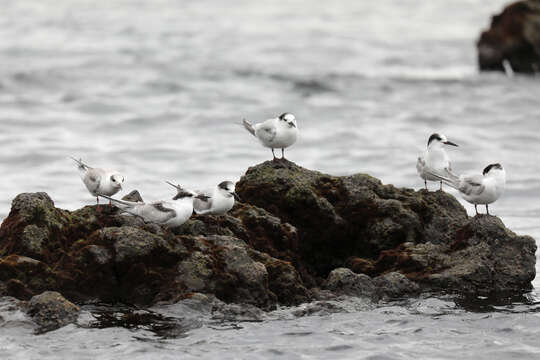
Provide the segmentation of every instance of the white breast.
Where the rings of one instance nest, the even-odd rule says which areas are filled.
[[[283,125],[278,127],[275,139],[273,142],[273,146],[276,148],[286,148],[294,144],[297,139],[298,129],[294,127],[290,127],[287,125]]]

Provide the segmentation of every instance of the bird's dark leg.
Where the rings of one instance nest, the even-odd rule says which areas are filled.
[[[427,180],[424,180],[425,184],[425,187],[427,191],[428,189],[427,184]]]
[[[101,211],[100,205],[99,202],[99,198],[100,197],[96,196],[97,206],[97,210],[98,212]]]
[[[489,212],[488,204],[486,204],[486,207],[487,215],[490,215]]]
[[[281,148],[282,152],[282,159],[286,159],[284,157],[284,148]]]
[[[443,184],[441,180],[440,185],[440,189],[442,192],[442,184]]]
[[[277,159],[274,152],[274,148],[271,148],[273,156],[273,160],[276,160]]]
[[[477,208],[477,204],[474,204],[476,215],[478,215],[479,214]]]

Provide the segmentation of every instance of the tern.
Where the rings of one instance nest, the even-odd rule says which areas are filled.
[[[463,199],[474,205],[477,216],[478,214],[477,205],[485,205],[487,214],[489,216],[489,210],[488,205],[494,202],[504,193],[506,181],[506,173],[502,165],[497,163],[487,165],[481,174],[463,175],[459,176],[453,175],[447,176],[443,176],[433,173],[431,175],[446,183],[459,191]]]
[[[239,198],[235,191],[234,183],[230,181],[223,181],[215,187],[215,189],[211,192],[195,192],[201,196],[194,200],[194,210],[197,214],[204,215],[222,215],[228,212],[234,206],[235,200],[239,200]],[[168,182],[167,183],[178,190],[178,186]]]
[[[118,171],[114,170],[90,167],[90,166],[82,162],[82,158],[78,160],[72,157],[71,158],[78,164],[78,168],[82,180],[91,195],[95,196],[99,209],[99,195],[111,196],[122,190],[122,183],[124,182],[124,178]]]
[[[177,194],[172,200],[158,201],[150,203],[129,201],[114,199],[108,196],[100,195],[100,196],[108,199],[115,203],[121,209],[127,213],[142,218],[144,221],[154,223],[168,227],[176,227],[185,223],[191,216],[193,212],[193,200],[201,196],[191,191],[185,190],[180,187]]]
[[[282,152],[282,159],[284,159],[284,149],[294,144],[296,141],[298,133],[298,129],[295,116],[290,113],[283,113],[278,117],[266,120],[264,122],[256,124],[252,124],[243,118],[243,126],[254,136],[260,141],[263,146],[271,148],[274,160],[277,159],[273,150],[281,148]]]
[[[448,141],[445,135],[435,133],[430,136],[427,147],[422,156],[418,157],[416,167],[419,175],[424,181],[426,189],[427,191],[427,181],[440,181],[440,190],[442,190],[442,180],[431,174],[437,174],[443,176],[445,176],[451,173],[451,164],[448,156],[444,148],[444,145],[459,146],[452,142]]]

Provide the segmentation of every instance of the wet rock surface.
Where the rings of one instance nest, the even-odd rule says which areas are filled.
[[[27,312],[38,326],[37,333],[43,333],[49,331],[54,330],[76,321],[80,311],[79,307],[65,299],[60,293],[52,291],[46,291],[39,295],[32,297],[27,306],[28,307]]]
[[[339,268],[334,270],[330,273],[325,285],[327,289],[337,294],[340,294],[360,297],[361,296],[367,297],[375,300],[377,298],[375,285],[372,279],[368,275],[362,274],[357,274],[346,268]]]
[[[505,71],[504,63],[506,60],[514,72],[535,73],[540,72],[540,0],[525,0],[515,2],[505,7],[503,11],[493,17],[489,28],[481,34],[477,44],[479,66],[481,70]]]
[[[270,310],[279,305],[298,305],[312,300],[331,301],[340,296],[358,296],[376,300],[414,295],[424,290],[476,294],[489,294],[508,291],[526,292],[535,274],[535,243],[531,237],[514,235],[497,217],[485,216],[469,217],[454,197],[441,191],[431,192],[397,188],[364,174],[336,177],[305,169],[287,161],[269,161],[249,169],[235,187],[243,200],[224,216],[194,216],[180,228],[167,229],[124,215],[112,206],[87,206],[75,211],[58,210],[46,193],[24,193],[14,199],[11,212],[0,227],[0,292],[26,301],[48,290],[58,291],[69,300],[78,303],[96,300],[105,302],[143,305],[187,301],[194,296],[213,297],[225,304],[243,304],[247,318],[258,319],[257,309]],[[241,311],[233,307],[227,311],[222,304],[222,314]]]
[[[405,244],[397,251],[389,251],[382,254],[380,260],[381,266],[398,269],[411,279],[438,289],[454,289],[462,293],[487,295],[498,292],[510,292],[530,288],[528,284],[535,276],[535,258],[536,246],[533,238],[526,236],[518,236],[505,227],[500,218],[489,216],[478,216],[473,218],[457,233],[454,241],[448,244],[435,245],[430,243],[414,245],[410,243]]]

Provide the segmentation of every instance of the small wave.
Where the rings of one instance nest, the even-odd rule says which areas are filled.
[[[267,73],[256,70],[245,70],[238,70],[234,72],[237,75],[243,77],[254,77],[265,78],[279,82],[283,82],[291,84],[294,90],[300,92],[304,95],[309,95],[317,93],[333,92],[337,90],[328,83],[333,79],[325,76],[319,77],[300,77],[292,74],[272,73]]]

